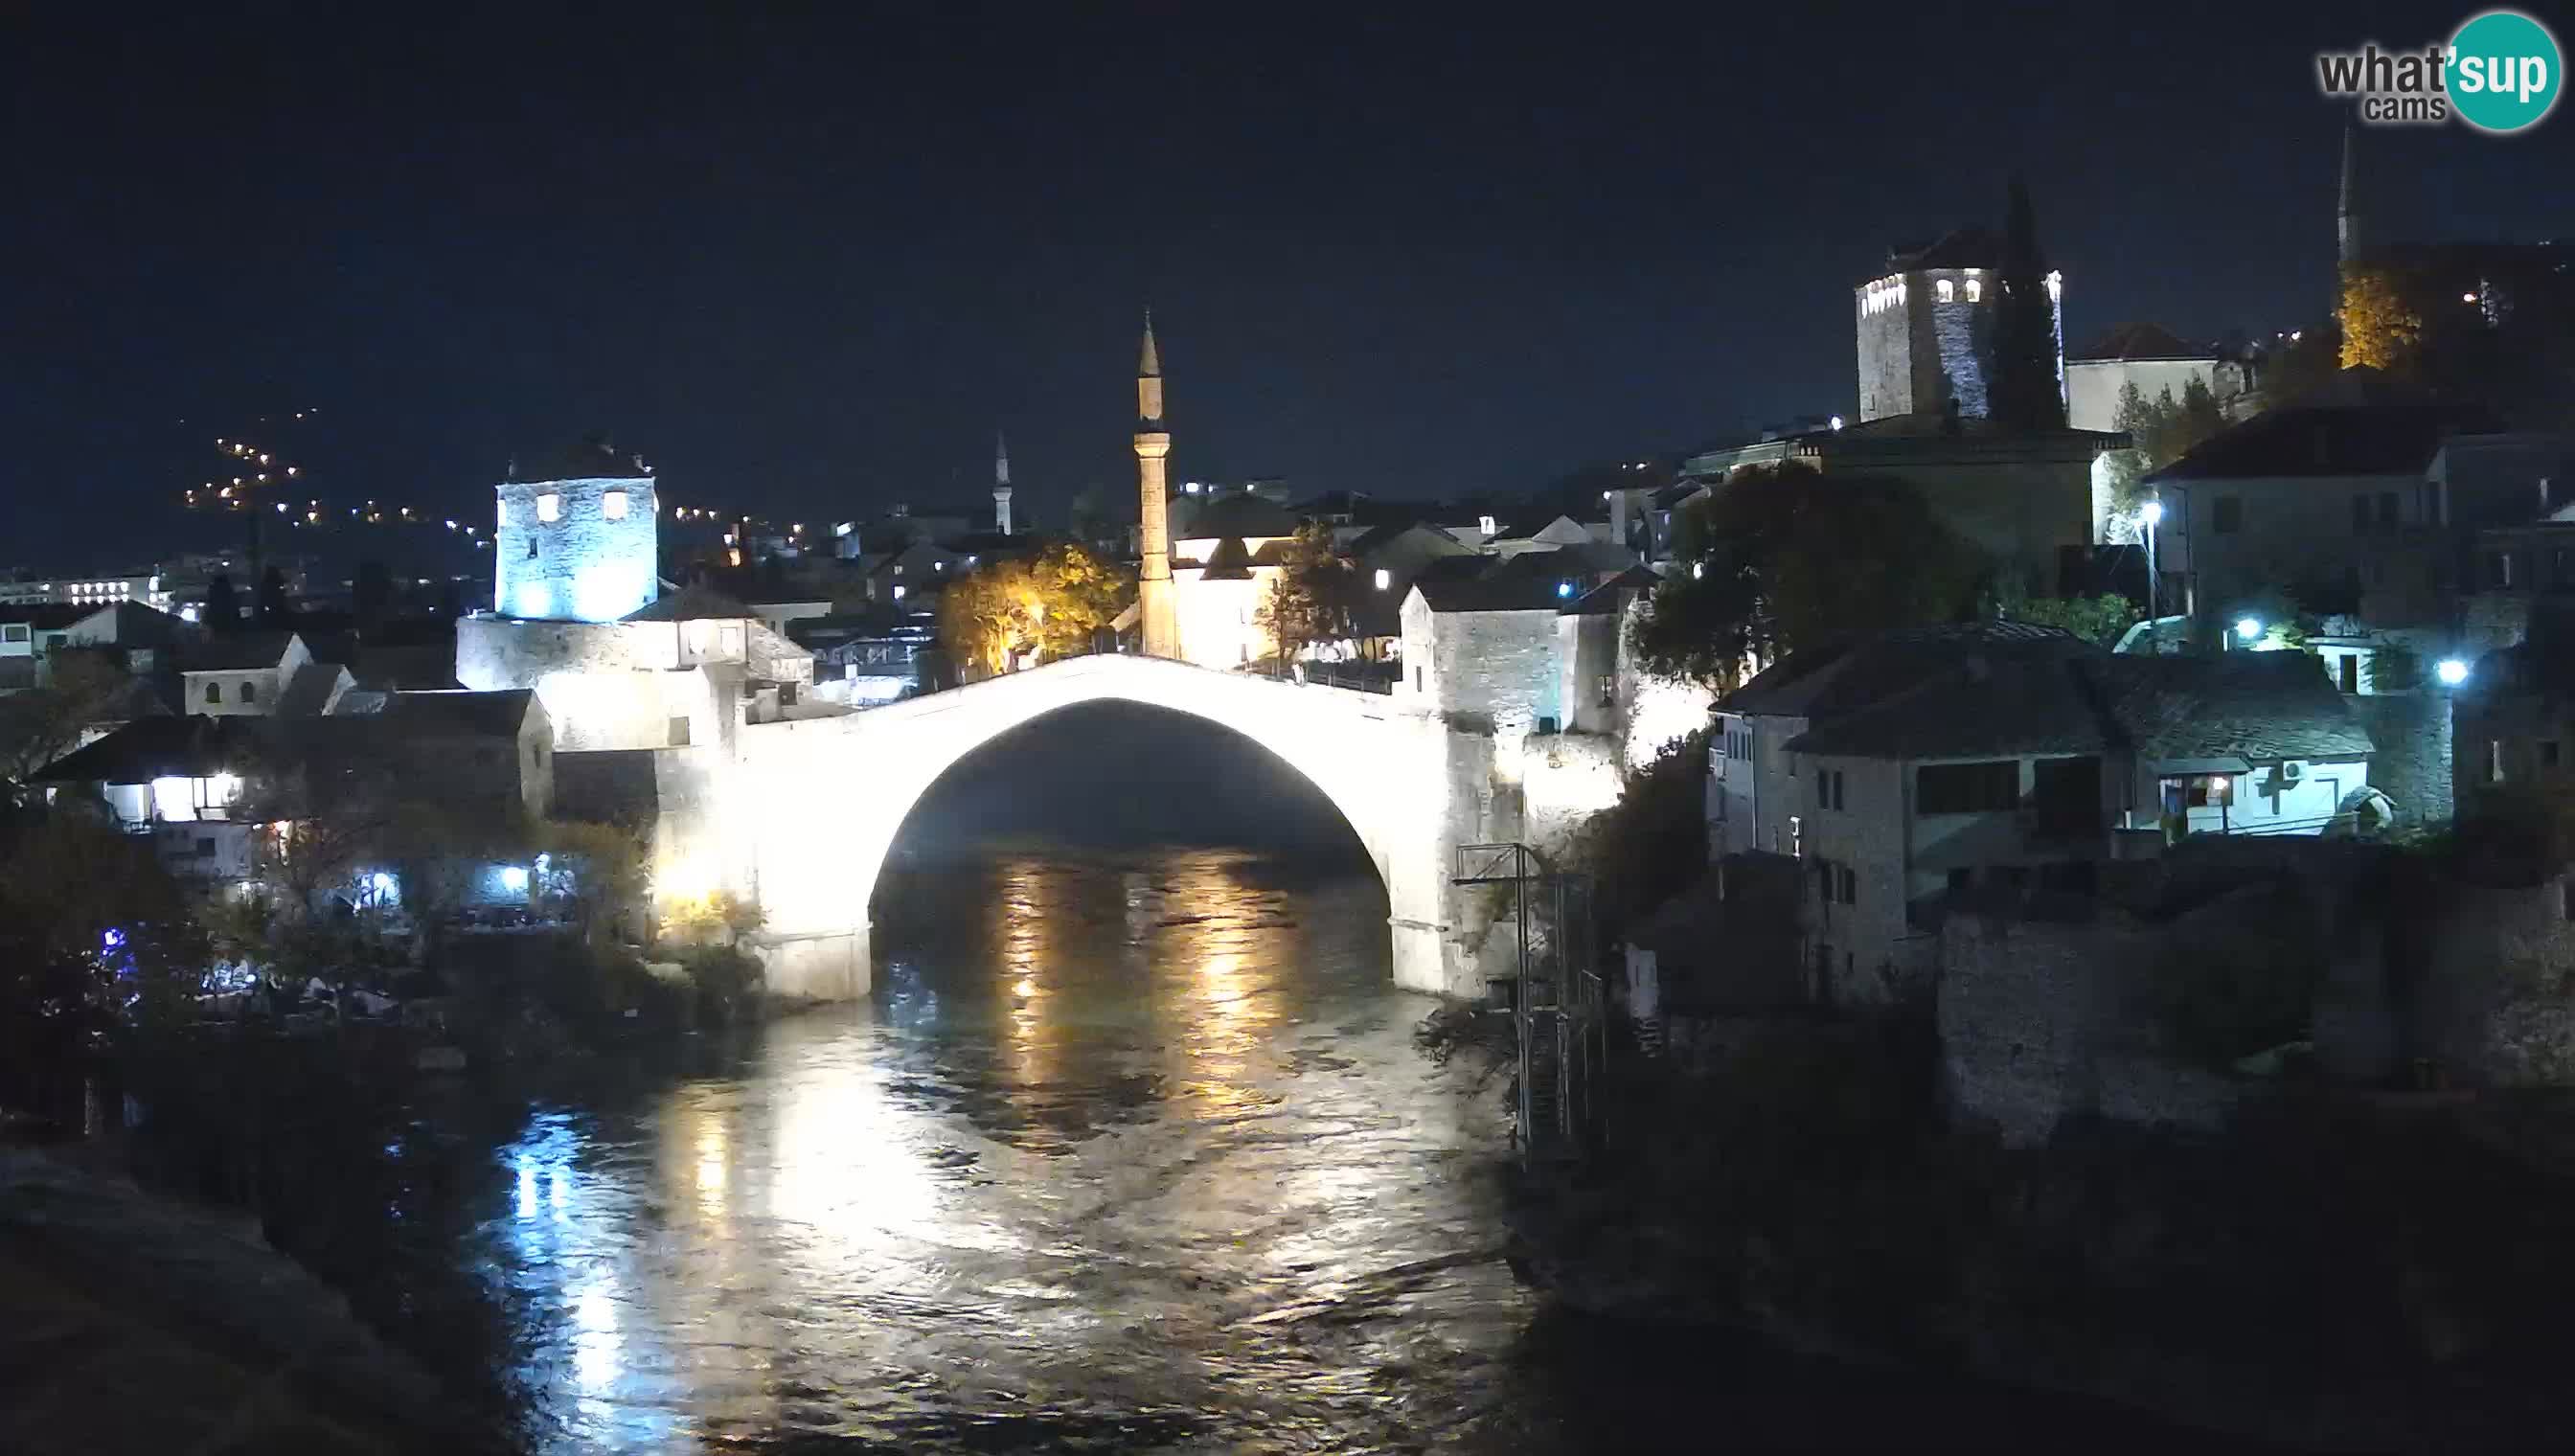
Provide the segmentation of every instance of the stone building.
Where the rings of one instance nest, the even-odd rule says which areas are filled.
[[[523,480],[518,469],[498,489],[498,517],[494,542],[495,613],[516,619],[612,623],[654,602],[659,590],[658,509],[654,477],[639,457],[622,457],[596,437],[553,458],[532,464]]]
[[[2109,330],[2068,358],[2064,366],[2068,423],[2072,428],[2104,432],[2117,431],[2121,395],[2133,386],[2144,404],[2151,406],[2167,395],[2178,405],[2194,382],[2207,390],[2222,413],[2237,410],[2250,400],[2247,367],[2211,346],[2188,343],[2157,325],[2130,322]]]
[[[1274,656],[1277,643],[1262,618],[1286,562],[1283,552],[1297,532],[1298,522],[1288,511],[1255,493],[1232,493],[1189,513],[1182,535],[1172,541],[1169,565],[1173,610],[1177,623],[1180,659],[1204,667],[1231,671]]]
[[[1963,416],[1980,419],[1988,413],[1985,374],[1986,342],[2004,254],[2003,240],[1985,229],[1968,227],[1927,245],[1891,248],[1884,270],[1852,291],[1858,362],[1859,422],[1909,414],[1940,415],[1953,398]],[[2046,277],[2051,306],[2060,390],[2064,384],[2061,275],[2051,271]]]

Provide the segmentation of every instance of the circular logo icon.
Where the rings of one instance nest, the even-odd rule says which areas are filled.
[[[2562,52],[2553,34],[2536,20],[2519,12],[2498,10],[2479,14],[2462,25],[2453,38],[2446,82],[2451,105],[2465,123],[2487,132],[2508,133],[2531,127],[2549,113],[2563,88]]]

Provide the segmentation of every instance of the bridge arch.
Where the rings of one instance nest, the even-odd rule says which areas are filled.
[[[1386,889],[1395,980],[1410,989],[1461,994],[1476,988],[1453,943],[1456,905],[1446,879],[1452,844],[1471,834],[1490,741],[1452,731],[1433,716],[1402,712],[1384,696],[1283,683],[1154,659],[1106,655],[1080,658],[855,715],[740,728],[729,783],[711,784],[707,828],[725,840],[719,853],[766,910],[771,984],[782,994],[829,999],[864,994],[870,985],[869,903],[895,838],[915,805],[947,770],[1003,733],[1068,707],[1120,701],[1167,709],[1229,728],[1272,752],[1312,784],[1352,828]]]

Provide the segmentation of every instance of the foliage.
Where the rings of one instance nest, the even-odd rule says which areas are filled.
[[[161,1019],[194,991],[207,945],[177,884],[155,856],[150,842],[92,816],[56,814],[22,829],[0,857],[0,1066],[19,1068],[32,1078],[58,1075],[91,1053],[108,1050]],[[0,1083],[7,1095],[21,1088]]]
[[[2133,381],[2122,387],[2113,427],[2129,436],[2143,473],[2161,470],[2225,428],[2225,420],[2206,382],[2194,376],[2186,384],[2182,398],[2177,403],[2168,387],[2160,391],[2155,401],[2147,402]]]
[[[2422,686],[2421,660],[2416,651],[2404,643],[2382,637],[2372,641],[2362,669],[2362,679],[2371,693],[2389,693],[2409,691]]]
[[[2406,298],[2395,276],[2380,268],[2346,266],[2343,272],[2339,323],[2341,334],[2340,363],[2343,368],[2365,367],[2393,373],[2407,370],[2413,363],[2423,332],[2423,319]]]
[[[1598,930],[1612,937],[1693,882],[1709,862],[1704,804],[1709,734],[1703,730],[1665,744],[1652,760],[1626,774],[1618,800],[1583,825],[1567,857],[1575,868],[1595,878]]]
[[[2085,641],[2103,647],[2114,647],[2120,638],[2141,617],[2134,605],[2124,596],[2113,594],[2067,598],[2034,598],[2012,587],[1996,594],[1994,612],[2002,620],[2063,629]]]
[[[642,903],[649,888],[649,840],[646,831],[630,824],[559,820],[537,825],[534,835],[535,850],[551,857],[553,868],[540,890],[579,925],[586,937],[595,938],[624,919],[626,911]]]
[[[227,574],[217,573],[210,578],[206,590],[204,607],[201,613],[202,623],[210,632],[221,634],[240,626],[240,612],[236,590]]]
[[[765,922],[765,910],[756,902],[743,899],[726,890],[717,890],[706,894],[674,898],[662,907],[662,929],[667,937],[685,944],[721,943],[728,945],[737,944],[741,936],[756,932]]]
[[[2273,909],[2263,917],[2264,930],[2237,929],[2208,939],[2195,953],[2175,960],[2164,979],[2165,1015],[2177,1051],[2196,1061],[2218,1067],[2306,1035],[2314,991],[2322,973],[2322,954],[2304,927],[2306,918],[2293,890],[2272,889]]]
[[[283,627],[289,621],[288,584],[281,568],[273,566],[267,569],[258,585],[255,603],[256,623],[261,628]]]
[[[1319,522],[1303,524],[1283,549],[1283,565],[1273,589],[1258,608],[1258,624],[1271,639],[1281,660],[1295,660],[1311,645],[1343,641],[1355,635],[1355,619],[1361,599],[1360,576],[1355,564],[1333,550],[1329,526]]]
[[[2033,216],[2024,180],[2016,176],[2010,181],[2003,253],[1991,318],[1987,377],[1989,418],[2008,429],[2025,432],[2061,429],[2065,423],[2055,309],[2047,288],[2048,268],[2036,240]]]
[[[705,1019],[730,1023],[746,1007],[761,981],[764,970],[756,957],[734,945],[704,945],[693,947],[683,954],[680,961],[697,993],[699,1011]]]
[[[47,681],[41,686],[0,698],[0,804],[25,804],[34,792],[28,780],[48,763],[77,746],[84,734],[108,718],[131,680],[99,653],[57,651],[48,661]]]
[[[1985,565],[1980,553],[1946,529],[1908,483],[1885,477],[1819,474],[1790,462],[1745,470],[1683,514],[1675,570],[1656,590],[1631,629],[1630,644],[1648,671],[1724,689],[1737,685],[1748,658],[1766,662],[1841,634],[1954,620],[1969,606]]]
[[[941,595],[938,618],[942,643],[961,665],[973,665],[989,676],[1007,671],[1016,655],[1032,651],[1049,661],[1091,653],[1098,633],[1110,626],[1134,596],[1134,582],[1121,567],[1105,561],[1077,543],[1052,543],[1034,558],[991,561],[950,583]]]

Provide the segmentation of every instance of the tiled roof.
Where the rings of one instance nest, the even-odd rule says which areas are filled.
[[[1188,539],[1285,537],[1294,534],[1300,522],[1292,513],[1262,497],[1245,491],[1226,495],[1197,508],[1190,516],[1185,530],[1173,533]]]
[[[312,662],[302,665],[290,677],[280,693],[274,711],[275,716],[289,718],[318,716],[324,713],[332,701],[335,689],[344,679],[347,669],[335,663]]]
[[[1203,565],[1201,579],[1206,581],[1229,580],[1251,580],[1252,559],[1241,538],[1228,537],[1218,542]]]
[[[36,777],[41,781],[139,783],[163,776],[205,776],[239,765],[265,737],[266,720],[254,718],[218,718],[201,716],[141,718],[49,764]]]
[[[2081,642],[2062,630],[2011,622],[1987,620],[1860,636],[1797,653],[1759,674],[1717,705],[1722,712],[1820,719],[1865,708],[1949,668],[1962,657],[1999,651],[2032,650],[2069,654],[2083,650]]]
[[[27,624],[39,631],[61,630],[70,627],[98,610],[95,606],[84,604],[26,603],[20,604],[0,605],[0,623]]]
[[[2162,470],[2145,478],[2149,482],[2227,479],[2419,474],[2450,435],[2495,433],[2505,428],[2503,420],[2481,406],[2411,403],[2352,407],[2299,405],[2268,411],[2219,433]]]
[[[2225,653],[2211,657],[2107,656],[2086,664],[2123,737],[2143,755],[2167,760],[2237,756],[2253,762],[2369,755],[2375,746],[2315,658],[2299,651]]]
[[[1413,583],[1432,612],[1440,614],[1527,611],[1557,611],[1567,602],[1554,579],[1519,573],[1452,578],[1426,572]]]
[[[1620,610],[1624,600],[1631,594],[1650,593],[1660,584],[1661,578],[1642,566],[1632,566],[1562,607],[1562,615],[1581,616],[1613,614]]]
[[[1902,758],[1962,757],[1991,753],[2096,753],[2113,744],[2113,732],[2081,672],[2077,654],[2023,649],[1944,658],[1938,670],[1868,708],[1828,718],[1787,743],[1788,751]]]
[[[535,693],[527,688],[487,691],[408,692],[392,694],[382,718],[401,731],[432,736],[517,736],[535,702]]]
[[[758,615],[737,599],[709,588],[693,585],[661,596],[653,602],[620,620],[628,622],[676,622],[711,619],[750,619]]]

